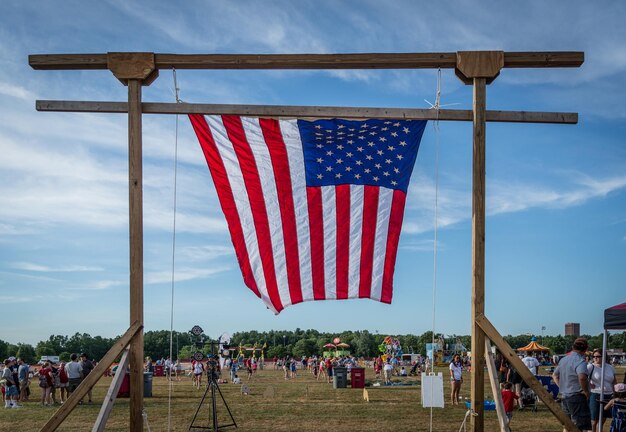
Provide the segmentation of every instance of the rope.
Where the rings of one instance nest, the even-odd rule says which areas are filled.
[[[171,378],[173,365],[173,334],[174,312],[175,275],[175,261],[176,239],[177,187],[177,173],[178,151],[178,141],[179,119],[178,113],[175,117],[175,141],[174,164],[174,182],[173,205],[173,222],[172,241],[171,294],[170,330],[170,343],[169,352],[170,366],[167,373],[168,377],[168,431],[171,431],[171,406],[173,382]],[[173,74],[175,97],[177,103],[182,102],[179,98],[179,90],[175,69],[173,69]]]
[[[440,106],[441,84],[441,69],[439,67],[437,77],[437,89],[435,103],[431,109],[437,110],[437,117],[433,125],[435,133],[435,203],[434,226],[433,264],[433,278],[432,301],[432,338],[433,356],[431,368],[434,373],[434,362],[435,358],[434,353],[435,334],[436,314],[437,269],[437,245],[438,223],[438,200],[439,178],[439,153],[440,137],[439,120]],[[433,430],[433,406],[432,406],[434,387],[431,382],[431,401],[429,425],[430,432]]]
[[[464,420],[463,421],[459,430],[459,432],[464,432],[468,429],[466,429],[467,420],[470,415],[476,417],[478,414],[470,409],[468,409],[465,414]]]
[[[144,420],[144,423],[148,431],[149,432],[151,432],[151,429],[149,425],[147,411],[146,413],[145,409],[142,409],[142,416]]]

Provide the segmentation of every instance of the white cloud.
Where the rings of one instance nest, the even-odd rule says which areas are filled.
[[[35,94],[24,88],[18,85],[10,83],[4,82],[0,82],[0,94],[12,97],[26,101],[34,101],[37,97]]]
[[[205,279],[222,272],[230,271],[233,268],[229,266],[218,266],[220,267],[204,268],[179,268],[175,270],[175,281],[180,282],[201,279]],[[172,279],[172,275],[171,271],[162,271],[160,272],[146,272],[144,279],[145,284],[152,284],[171,283]]]
[[[21,270],[37,272],[90,272],[103,271],[104,269],[100,267],[90,266],[76,266],[54,267],[47,266],[33,263],[23,262],[14,262],[8,264],[9,267],[14,269]]]

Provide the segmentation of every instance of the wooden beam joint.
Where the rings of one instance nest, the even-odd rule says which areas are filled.
[[[456,53],[457,59],[455,73],[466,85],[473,84],[473,78],[486,78],[486,84],[490,84],[499,74],[504,65],[504,51],[460,51]]]
[[[132,79],[141,80],[143,86],[149,86],[158,76],[158,69],[156,65],[154,53],[142,52],[135,52],[131,53],[125,52],[109,52],[107,55],[107,67],[121,83],[128,87],[128,80]]]

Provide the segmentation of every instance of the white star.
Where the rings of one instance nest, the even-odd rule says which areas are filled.
[[[379,137],[379,141],[384,142],[387,140],[384,136],[380,136],[382,137]]]
[[[330,172],[331,170],[332,172],[332,166],[327,166],[326,169],[326,171]]]
[[[373,135],[377,135],[377,132],[373,131],[368,134],[375,136]]]
[[[317,174],[317,178],[320,179],[324,178],[323,177],[322,174]]]
[[[320,137],[316,137],[316,140],[321,140],[324,138]]]
[[[347,142],[348,144],[352,144],[355,142],[352,140],[348,140]]]
[[[381,168],[381,164],[375,164],[374,166],[379,169]]]
[[[317,144],[316,147],[319,148],[323,148],[323,144]]]
[[[368,160],[372,160],[374,158],[370,155],[366,155],[366,159]]]
[[[360,174],[356,173],[358,174],[356,174],[353,176],[357,179],[360,179],[361,175],[360,177]]]
[[[394,132],[391,133],[391,136],[396,137],[398,136],[398,133],[394,131]]]
[[[315,125],[316,130],[317,129],[321,129],[321,125]]]
[[[367,168],[363,171],[366,173],[370,173],[372,171],[368,168]]]
[[[315,135],[318,136],[323,136],[323,133],[319,132],[316,132]]]
[[[332,150],[330,150],[325,153],[329,156],[331,156],[333,154]]]
[[[393,126],[398,127],[399,127],[401,123],[399,122],[397,122],[393,124]]]
[[[364,150],[363,147],[357,147],[357,151],[362,152]]]
[[[395,157],[397,157],[397,159],[402,160],[403,159],[403,155],[399,154]]]
[[[353,137],[354,135],[355,134],[351,133],[346,136],[350,137]]]
[[[345,135],[345,132],[337,132],[337,135]]]
[[[346,169],[345,170],[349,172],[353,169],[349,166],[346,166]]]
[[[326,133],[332,133],[333,131],[329,129],[328,130],[327,128]]]
[[[350,128],[348,129],[350,132],[354,132],[355,130],[355,128]]]
[[[373,179],[374,181],[378,181],[379,179],[379,177],[378,176],[374,176]]]
[[[372,147],[376,144],[374,142],[368,142],[368,146]]]
[[[365,136],[358,136],[358,139],[362,140],[365,139]]]
[[[363,123],[361,126],[361,128],[367,128],[368,126],[368,124],[367,123]]]
[[[410,131],[408,127],[403,127],[403,131],[406,133],[409,133]]]
[[[342,174],[340,173],[338,173],[334,176],[337,178],[341,178],[342,176]]]
[[[382,174],[385,176],[389,176],[390,174],[390,173],[386,171]]]
[[[377,153],[377,154],[382,156],[384,152],[382,150],[378,150]]]
[[[391,159],[387,159],[384,161],[388,164],[391,164],[392,162],[392,160]]]
[[[384,124],[387,125],[391,124],[393,122],[389,121],[385,121]]]
[[[395,148],[394,146],[388,146],[388,150],[392,151],[396,149]]]
[[[345,127],[345,125],[338,125],[338,129],[346,128]]]
[[[344,146],[340,144],[336,146],[338,147],[337,148],[340,150],[341,150],[345,147]]]
[[[397,174],[401,172],[400,171],[398,168],[394,168],[394,172]]]
[[[343,160],[340,158],[336,160],[336,163],[339,164],[343,163]]]
[[[400,144],[401,146],[405,146],[408,144],[404,141],[400,141],[399,145]]]
[[[349,152],[347,154],[346,152],[346,157],[352,157],[353,155],[353,153]]]
[[[362,161],[358,160],[355,162],[355,164],[360,166],[361,164],[362,166]]]
[[[396,181],[391,181],[391,183],[394,187],[395,186],[398,184]]]
[[[321,158],[317,158],[317,162],[320,163],[324,162],[323,161],[323,159]]]
[[[383,127],[382,129],[381,127],[381,131],[386,131],[389,129],[387,127]]]

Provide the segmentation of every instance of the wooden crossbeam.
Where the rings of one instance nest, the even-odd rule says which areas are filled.
[[[517,370],[519,374],[546,406],[563,425],[567,431],[574,432],[579,432],[579,430],[572,421],[565,413],[543,386],[530,371],[519,358],[515,352],[498,332],[490,321],[483,315],[476,317],[476,322],[481,328],[485,334],[497,347],[510,364]]]
[[[445,53],[369,53],[347,54],[155,54],[155,65],[157,69],[332,69],[418,69],[455,68],[457,63],[457,52],[447,52]],[[29,56],[29,66],[39,70],[89,70],[108,69],[108,54],[37,54]],[[578,67],[584,62],[584,52],[504,52],[504,68]]]
[[[128,367],[129,348],[126,348],[123,353],[120,362],[118,363],[117,370],[108,390],[97,418],[92,429],[92,432],[104,432],[108,419],[113,408],[114,403],[120,389]]]
[[[98,363],[91,372],[80,384],[74,392],[72,392],[66,401],[45,424],[41,429],[41,432],[51,432],[56,430],[65,419],[103,375],[104,373],[126,347],[137,333],[141,331],[144,327],[136,320],[125,333],[111,348]]]
[[[354,119],[377,118],[452,121],[473,121],[473,110],[443,110],[408,108],[343,107],[321,106],[247,105],[215,104],[171,103],[162,103],[142,102],[142,114],[199,114],[238,115],[258,117],[311,118],[347,118]],[[578,113],[561,112],[501,111],[493,110],[487,110],[486,115],[487,122],[538,123],[567,124],[576,124],[578,120]],[[118,113],[128,113],[128,102],[86,101],[70,101],[36,100],[36,107],[38,111]]]

